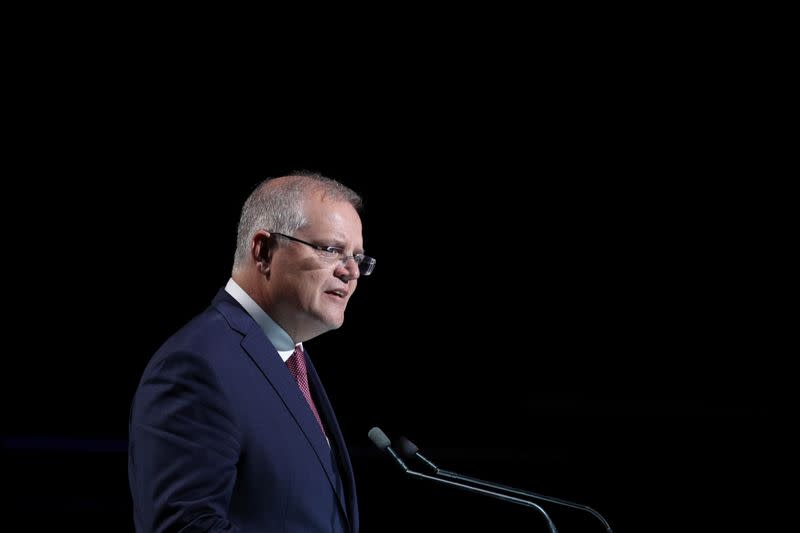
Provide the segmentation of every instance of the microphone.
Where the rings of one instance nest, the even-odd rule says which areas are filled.
[[[550,533],[558,533],[557,529],[547,513],[542,507],[533,502],[485,489],[448,480],[433,476],[428,475],[409,469],[402,459],[392,447],[390,440],[381,429],[377,427],[373,427],[368,433],[369,438],[377,448],[388,453],[394,461],[406,474],[418,479],[425,479],[461,489],[466,491],[491,497],[504,501],[537,509],[543,516],[547,522]]]
[[[375,446],[383,451],[387,451],[404,472],[408,472],[410,470],[397,453],[391,446],[391,441],[380,428],[374,427],[368,432],[368,436]]]
[[[503,485],[455,473],[447,470],[441,469],[420,453],[418,447],[404,436],[402,436],[397,439],[400,454],[408,459],[415,458],[424,464],[437,475],[444,477],[504,491],[510,493],[585,511],[595,516],[603,525],[606,529],[607,533],[613,533],[611,527],[602,515],[590,507],[558,498],[542,495],[532,492]]]

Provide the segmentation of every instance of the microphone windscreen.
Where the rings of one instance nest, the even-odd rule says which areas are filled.
[[[375,446],[382,450],[384,450],[392,444],[390,440],[381,429],[377,427],[374,427],[368,432],[368,436]]]
[[[418,451],[418,447],[409,440],[403,436],[397,438],[396,445],[399,451],[404,457],[408,458],[412,458]]]

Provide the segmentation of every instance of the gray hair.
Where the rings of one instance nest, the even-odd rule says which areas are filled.
[[[264,230],[291,235],[306,224],[307,220],[303,208],[303,200],[315,192],[321,192],[323,196],[335,200],[348,202],[358,211],[362,205],[362,200],[358,194],[346,186],[319,173],[300,169],[282,177],[265,179],[257,186],[244,203],[239,222],[237,234],[237,245],[234,258],[233,271],[242,268],[249,262],[252,239],[257,231]]]

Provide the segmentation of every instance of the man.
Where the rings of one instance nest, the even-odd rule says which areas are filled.
[[[137,532],[197,531],[252,532],[358,532],[359,522],[355,485],[351,464],[340,428],[321,382],[303,348],[303,342],[342,325],[346,306],[361,276],[370,275],[376,260],[363,255],[362,225],[357,211],[362,201],[354,191],[319,174],[300,172],[261,183],[246,201],[241,214],[232,277],[209,307],[164,343],[148,364],[133,400],[130,419],[129,476]]]

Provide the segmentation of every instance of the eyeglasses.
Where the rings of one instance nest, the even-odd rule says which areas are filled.
[[[362,254],[344,255],[344,249],[333,246],[324,246],[313,244],[285,234],[274,232],[270,232],[271,234],[283,237],[292,241],[306,245],[318,251],[321,258],[325,261],[331,264],[340,261],[346,266],[348,260],[352,259],[358,267],[361,276],[369,276],[374,269],[376,262],[374,258]]]

